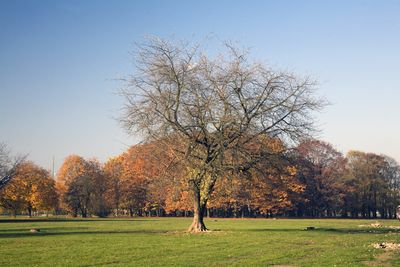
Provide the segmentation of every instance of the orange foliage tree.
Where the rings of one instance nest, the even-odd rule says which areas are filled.
[[[58,196],[56,190],[54,181],[50,176],[49,172],[31,162],[26,162],[19,164],[13,179],[0,193],[0,205],[4,208],[12,211],[15,216],[19,210],[26,210],[29,216],[32,216],[32,211],[43,211],[48,212],[57,208],[58,202]]]
[[[117,216],[120,214],[121,205],[122,205],[124,191],[123,190],[123,181],[122,176],[124,169],[124,156],[119,156],[108,159],[108,161],[104,164],[103,169],[105,175],[108,180],[109,187],[106,193],[106,199],[110,204],[114,212],[114,215]]]
[[[104,174],[101,164],[95,160],[86,160],[79,156],[73,155],[66,158],[58,173],[58,177],[59,189],[63,196],[64,208],[68,210],[73,216],[77,216],[78,212],[82,217],[86,217],[92,214],[102,217],[104,217],[108,215],[110,211],[110,206],[106,198],[107,194],[105,193],[110,189],[109,181]]]
[[[154,212],[157,216],[161,216],[166,207],[165,206],[166,196],[165,191],[168,186],[169,180],[164,178],[171,163],[171,158],[165,150],[161,149],[159,145],[150,143],[151,144],[137,145],[130,148],[120,156],[109,159],[104,166],[104,171],[110,180],[112,185],[109,197],[114,204],[114,209],[122,208],[128,211],[130,215],[147,213],[150,214]]]

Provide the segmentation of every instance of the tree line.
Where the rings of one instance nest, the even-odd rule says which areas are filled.
[[[234,173],[225,173],[217,182],[216,189],[211,195],[205,216],[216,217],[272,217],[276,216],[309,217],[394,218],[400,197],[400,166],[395,160],[387,156],[350,150],[345,157],[328,143],[317,140],[302,141],[295,149],[286,149],[280,141],[270,139],[268,143],[269,149],[282,152],[273,160],[261,161],[250,172]],[[174,161],[174,154],[159,143],[148,143],[133,146],[119,156],[111,158],[103,164],[95,160],[88,160],[76,155],[68,156],[58,171],[56,180],[52,179],[49,172],[31,162],[24,162],[18,166],[15,177],[0,193],[0,205],[5,213],[15,214],[66,214],[85,217],[94,216],[104,217],[111,216],[193,216],[192,192],[179,176],[183,173],[183,166]]]

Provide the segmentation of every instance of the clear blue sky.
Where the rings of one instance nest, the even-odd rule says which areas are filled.
[[[29,153],[30,159],[46,168],[51,169],[53,155],[58,167],[66,156],[73,153],[88,157],[96,157],[103,161],[122,152],[137,140],[126,135],[115,120],[124,100],[113,93],[122,85],[114,79],[130,74],[133,68],[130,52],[135,42],[140,42],[145,35],[174,36],[180,39],[200,39],[212,33],[222,40],[229,39],[251,48],[254,56],[281,68],[289,69],[301,74],[311,74],[320,81],[320,91],[332,104],[318,117],[322,132],[320,137],[329,142],[343,152],[353,149],[386,154],[400,161],[400,102],[400,1],[192,1],[33,1],[0,0],[0,141],[6,142],[15,153]]]

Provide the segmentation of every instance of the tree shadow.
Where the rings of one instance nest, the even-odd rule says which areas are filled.
[[[385,227],[379,228],[364,228],[360,229],[354,228],[328,228],[320,227],[322,228],[317,227],[317,228],[311,230],[301,229],[292,229],[294,228],[288,229],[281,228],[271,229],[262,228],[258,229],[248,229],[243,231],[258,232],[311,232],[309,233],[316,232],[334,233],[343,234],[383,234],[396,233],[400,233],[400,229],[384,228]]]
[[[68,231],[81,230],[85,230],[90,229],[87,227],[52,227],[48,228],[39,228],[40,230],[45,232],[48,231]],[[4,229],[0,229],[0,238],[3,233],[16,232],[28,232],[34,227],[27,227],[25,228],[16,228]],[[33,228],[36,229],[38,228]]]
[[[155,219],[142,219],[140,218],[136,219],[132,219],[104,218],[105,219],[91,218],[26,218],[20,219],[16,218],[18,219],[0,219],[0,223],[19,223],[40,222],[133,222],[137,221],[141,222],[150,221],[158,221]]]
[[[27,229],[19,229],[19,232],[6,231],[0,232],[0,238],[12,238],[31,237],[54,236],[61,236],[82,235],[103,235],[126,234],[160,234],[167,233],[167,230],[135,230],[113,231],[73,231],[78,228],[72,228],[71,227],[72,231],[59,231],[53,232],[54,228],[50,228],[46,229],[40,229],[40,232],[32,233]],[[59,228],[65,230],[69,228]]]
[[[400,233],[400,229],[387,228],[383,227],[381,228],[364,228],[360,229],[350,228],[318,228],[314,230],[310,230],[312,231],[331,232],[335,233],[352,234],[381,234],[396,233]]]

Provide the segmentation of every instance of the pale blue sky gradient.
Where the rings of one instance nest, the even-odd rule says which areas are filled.
[[[343,152],[353,149],[386,154],[400,161],[400,128],[398,116],[400,112],[400,1],[194,1],[28,1],[0,0],[0,141],[6,142],[15,153],[28,153],[31,160],[49,169],[54,155],[57,168],[66,156],[73,153],[88,157],[96,157],[103,161],[122,152],[137,139],[126,135],[115,120],[124,101],[114,93],[122,85],[114,79],[128,75],[134,70],[130,53],[135,42],[141,42],[146,35],[173,36],[179,39],[200,39],[212,34],[220,39],[237,41],[242,45],[252,48],[253,56],[280,68],[292,70],[302,75],[312,75],[320,81],[320,93],[332,103],[318,118],[322,129],[321,137]]]

